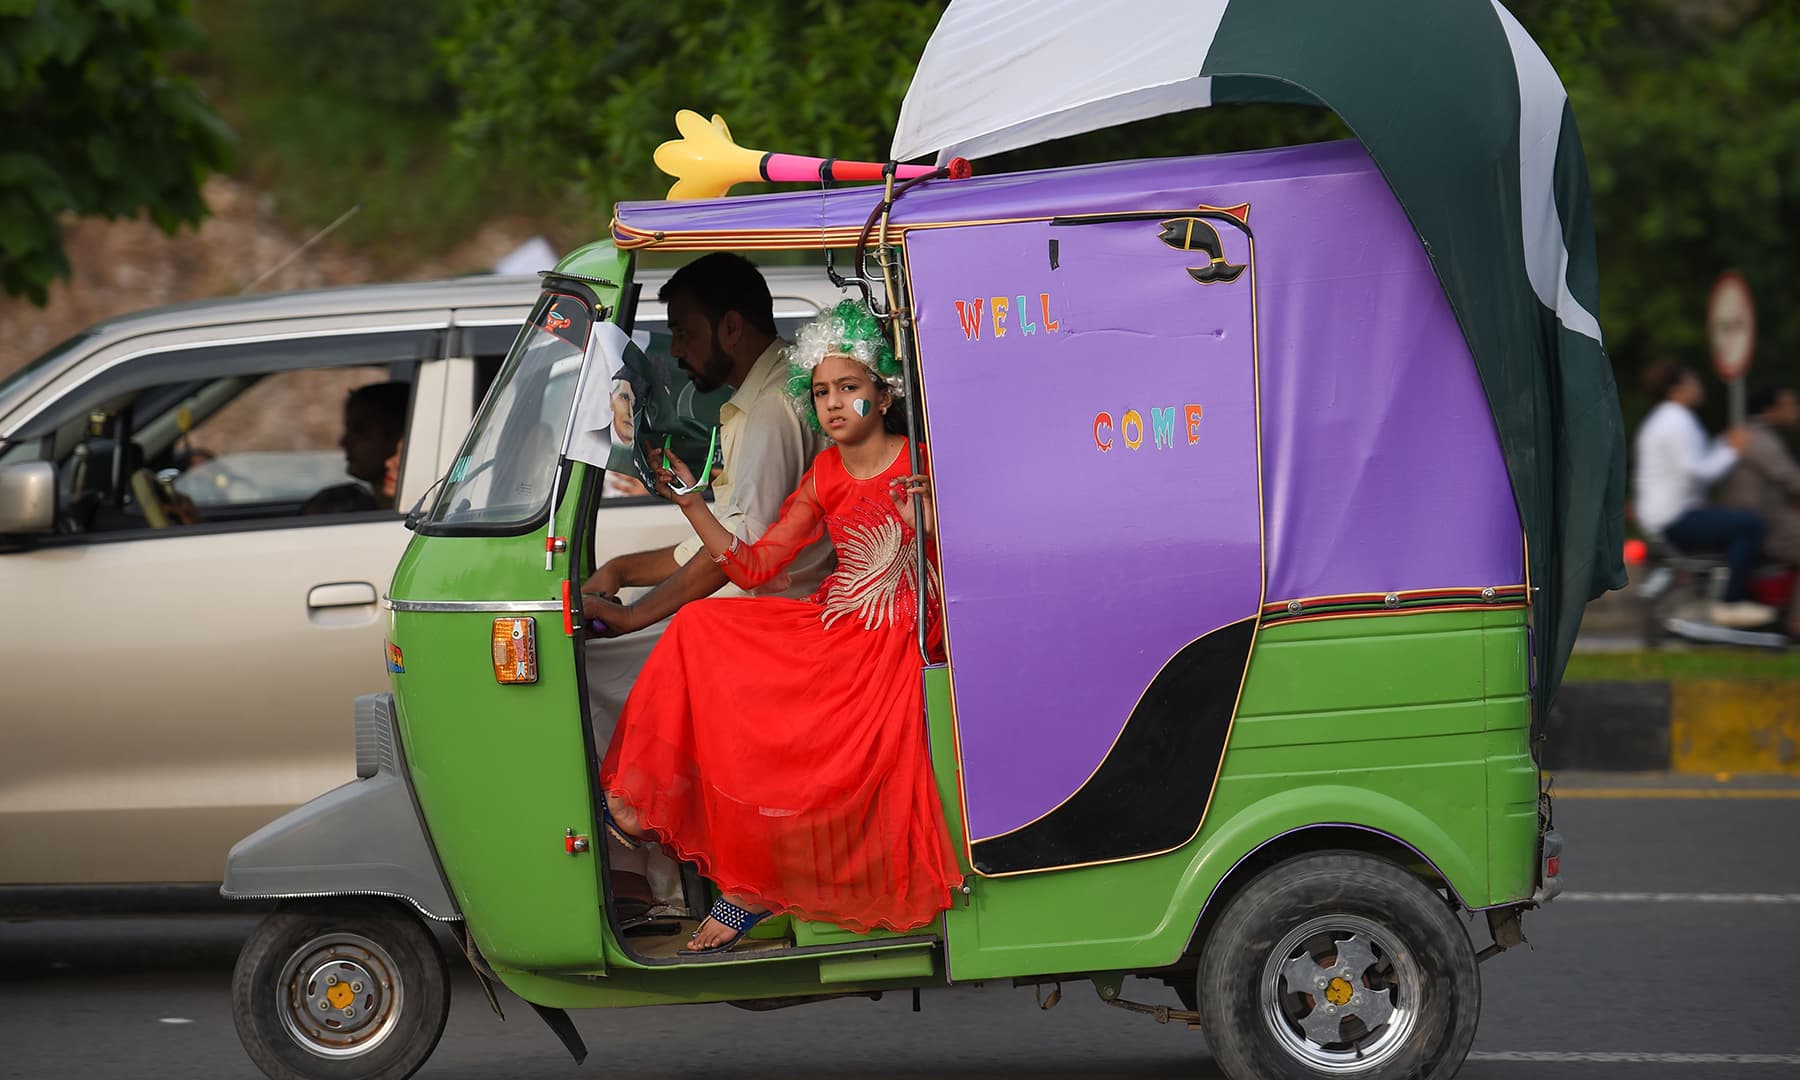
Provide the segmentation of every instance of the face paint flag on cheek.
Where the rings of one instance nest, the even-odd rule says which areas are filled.
[[[869,414],[871,407],[870,402],[866,399],[854,399],[852,407],[859,417],[865,417]]]

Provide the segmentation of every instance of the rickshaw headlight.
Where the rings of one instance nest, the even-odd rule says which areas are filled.
[[[500,684],[533,684],[539,679],[535,643],[535,618],[529,617],[495,618],[492,633],[492,654],[495,678]]]

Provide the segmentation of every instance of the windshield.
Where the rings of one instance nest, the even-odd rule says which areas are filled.
[[[529,524],[546,510],[554,480],[554,469],[580,372],[591,322],[589,302],[571,293],[547,292],[540,298],[524,331],[517,339],[423,523],[424,527],[459,527],[504,528]]]

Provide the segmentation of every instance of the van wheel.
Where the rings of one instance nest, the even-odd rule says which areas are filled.
[[[1480,987],[1477,964],[1467,933],[1443,898],[1413,874],[1383,858],[1341,850],[1295,857],[1261,874],[1231,901],[1208,937],[1200,963],[1197,986],[1203,1033],[1222,1071],[1233,1080],[1350,1077],[1366,1080],[1449,1078],[1458,1071],[1473,1042],[1479,1015]]]
[[[233,1017],[241,1042],[252,1060],[271,1080],[405,1080],[425,1062],[443,1033],[449,1009],[448,966],[430,933],[411,912],[389,900],[347,898],[284,904],[260,923],[240,952],[232,983]]]

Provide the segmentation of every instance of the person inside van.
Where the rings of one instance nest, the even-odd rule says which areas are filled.
[[[411,387],[407,382],[391,381],[364,385],[350,391],[344,402],[344,425],[339,444],[345,455],[345,472],[358,482],[330,486],[314,494],[301,507],[302,514],[351,512],[395,508],[397,466],[402,446]]]
[[[1739,427],[1726,432],[1717,440],[1710,440],[1694,412],[1704,401],[1704,387],[1694,371],[1669,359],[1655,363],[1647,374],[1648,387],[1657,402],[1635,436],[1635,513],[1640,528],[1647,534],[1686,552],[1723,549],[1730,572],[1723,597],[1711,606],[1710,619],[1723,627],[1759,626],[1775,619],[1775,610],[1749,600],[1748,583],[1762,548],[1766,525],[1761,515],[1745,509],[1704,505],[1707,488],[1731,470],[1748,441],[1748,432]]]
[[[625,704],[601,768],[607,831],[628,848],[652,838],[696,864],[722,891],[687,947],[692,953],[728,950],[767,914],[781,910],[859,931],[921,927],[947,907],[960,875],[929,763],[916,632],[920,589],[925,590],[930,647],[943,647],[934,561],[919,581],[916,544],[935,533],[928,478],[911,472],[909,447],[896,408],[904,384],[879,321],[848,299],[801,331],[781,383],[834,445],[820,453],[761,540],[747,544],[713,515],[685,464],[673,458],[658,477],[658,491],[679,504],[714,565],[747,592],[770,580],[825,535],[835,544],[839,564],[810,600],[775,597],[721,598],[686,604],[670,623]]]
[[[408,382],[390,381],[357,387],[347,395],[344,408],[344,433],[339,442],[345,454],[345,469],[349,476],[368,484],[378,509],[393,509],[396,492],[383,484],[388,461],[398,453],[405,428],[411,386]]]
[[[1781,432],[1800,428],[1800,395],[1788,387],[1764,387],[1749,396],[1748,438],[1721,491],[1720,504],[1725,507],[1746,510],[1761,515],[1768,526],[1762,546],[1765,558],[1791,568],[1800,567],[1800,465],[1790,452]],[[1790,639],[1800,639],[1800,586],[1792,591],[1784,629]]]

